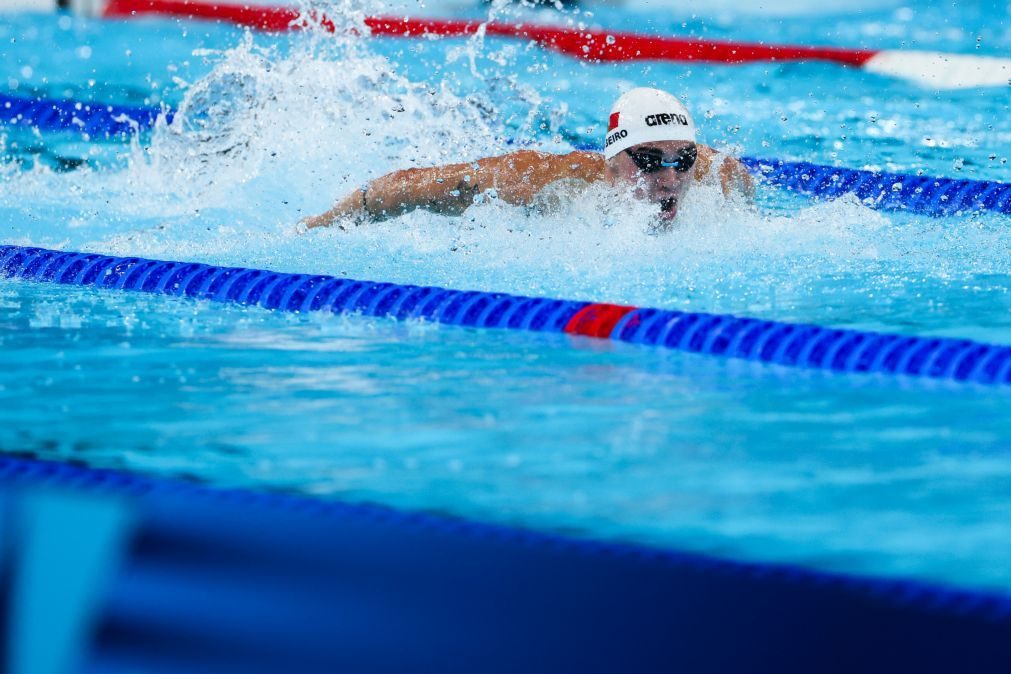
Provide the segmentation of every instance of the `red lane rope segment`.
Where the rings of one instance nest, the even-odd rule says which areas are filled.
[[[483,25],[487,35],[528,39],[542,46],[573,57],[591,61],[624,61],[643,60],[715,62],[732,64],[766,61],[798,61],[819,60],[860,67],[878,52],[871,50],[825,47],[770,45],[684,38],[662,37],[602,30],[582,30],[547,26],[443,19],[369,17],[364,20],[374,36],[415,37],[431,36],[460,37],[476,34]],[[295,22],[301,14],[295,9],[216,4],[183,0],[111,0],[103,14],[108,17],[123,17],[147,14],[221,20],[260,30],[279,32],[300,28]],[[334,32],[335,24],[324,16],[313,16],[323,28]]]
[[[284,32],[292,29],[292,23],[299,18],[300,12],[295,9],[217,4],[184,0],[110,0],[103,11],[103,17],[117,18],[147,15],[171,16],[189,19],[202,19],[223,21],[260,30],[275,32]],[[333,30],[333,24],[327,21],[329,30]]]
[[[569,320],[564,329],[565,333],[606,339],[610,337],[616,325],[629,313],[636,310],[637,307],[598,303],[591,303],[580,310]]]

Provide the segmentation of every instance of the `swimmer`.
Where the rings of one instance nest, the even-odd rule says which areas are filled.
[[[712,172],[718,177],[725,197],[740,193],[750,199],[754,192],[752,179],[739,161],[731,157],[721,157],[710,147],[696,143],[696,127],[686,107],[670,93],[650,88],[636,88],[619,97],[611,110],[603,153],[578,151],[562,155],[525,150],[465,163],[394,171],[345,196],[327,212],[301,220],[307,229],[334,224],[384,220],[421,208],[441,214],[458,215],[467,209],[479,193],[490,191],[509,204],[531,206],[548,186],[566,180],[588,185],[605,181],[617,189],[629,189],[635,198],[657,204],[659,222],[669,226],[677,216],[678,208],[693,183],[705,180]]]

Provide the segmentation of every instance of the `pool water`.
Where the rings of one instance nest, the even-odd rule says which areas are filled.
[[[898,81],[826,64],[693,65],[652,63],[591,65],[507,40],[367,40],[314,34],[254,35],[220,24],[169,20],[101,21],[54,15],[13,15],[0,22],[6,93],[176,107],[180,118],[128,142],[0,129],[0,241],[19,244],[744,315],[1011,344],[1010,245],[1008,218],[990,213],[941,218],[875,211],[851,197],[825,204],[763,188],[756,207],[723,200],[714,186],[696,189],[675,232],[655,235],[643,208],[602,191],[550,215],[534,215],[489,199],[455,219],[420,212],[368,227],[295,234],[295,222],[368,179],[393,168],[488,156],[525,143],[558,151],[599,140],[610,101],[630,85],[658,85],[686,98],[708,143],[727,152],[854,167],[1006,181],[1011,143],[1007,87],[935,93]],[[482,331],[351,317],[296,316],[159,297],[0,280],[0,448],[39,456],[433,510],[530,527],[856,572],[913,576],[957,584],[1011,590],[1011,423],[1006,389],[791,370],[560,336]],[[1009,6],[854,2],[844,10],[818,14],[805,3],[774,2],[765,15],[728,1],[712,5],[636,4],[565,11],[481,5],[446,7],[327,5],[336,17],[383,13],[495,16],[745,40],[1006,54],[1011,43]]]

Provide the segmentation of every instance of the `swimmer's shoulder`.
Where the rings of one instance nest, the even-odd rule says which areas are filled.
[[[536,192],[531,200],[530,205],[535,211],[544,213],[559,211],[580,198],[592,184],[596,183],[604,177],[604,159],[599,153],[577,151],[565,154],[556,154],[545,157],[546,169],[542,186]]]
[[[603,158],[591,152],[578,152],[559,154],[523,149],[501,155],[480,159],[471,164],[461,164],[448,167],[460,172],[476,169],[477,185],[480,189],[495,188],[499,197],[507,203],[520,204],[530,204],[538,193],[550,185],[560,181],[589,183],[596,182],[603,174]]]
[[[713,174],[717,177],[725,195],[729,196],[733,192],[739,192],[751,199],[754,195],[754,183],[748,171],[738,158],[722,153],[707,145],[698,144],[699,152],[694,171],[694,177],[696,181],[703,182]]]
[[[529,150],[519,150],[506,155],[492,159],[503,170],[532,178],[536,176],[535,182],[546,184],[557,180],[572,179],[595,182],[603,177],[605,166],[603,157],[599,152],[577,151],[561,154]]]
[[[698,154],[694,169],[694,178],[698,181],[702,181],[708,177],[714,166],[722,160],[722,154],[710,146],[703,144],[697,143]]]
[[[718,171],[721,176],[734,171],[741,166],[739,161],[732,156],[721,152],[709,146],[701,144],[697,144],[698,152],[698,156],[696,161],[694,175],[697,180],[702,180],[708,176],[714,169]]]
[[[548,164],[556,166],[567,166],[572,170],[601,170],[604,165],[604,159],[602,153],[589,151],[575,151],[563,154],[554,153],[535,150],[524,149],[515,151],[505,156],[518,164],[532,164],[543,165]]]
[[[563,155],[555,155],[553,162],[560,177],[579,179],[589,182],[596,182],[604,176],[605,168],[605,163],[603,155],[597,152],[583,151],[574,151]]]

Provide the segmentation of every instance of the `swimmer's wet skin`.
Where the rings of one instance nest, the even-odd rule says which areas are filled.
[[[661,221],[669,223],[675,219],[680,204],[693,183],[703,180],[716,169],[725,197],[739,192],[751,198],[755,190],[750,176],[739,161],[731,157],[720,157],[713,148],[696,143],[696,126],[687,108],[671,94],[652,88],[635,88],[616,100],[610,114],[603,154],[592,152],[574,152],[562,155],[525,150],[472,162],[394,171],[345,196],[328,212],[301,221],[308,228],[387,219],[421,208],[451,216],[467,210],[478,193],[493,190],[497,198],[514,205],[530,205],[547,186],[562,180],[582,181],[588,185],[605,181],[617,189],[629,190],[636,198],[657,204]]]

